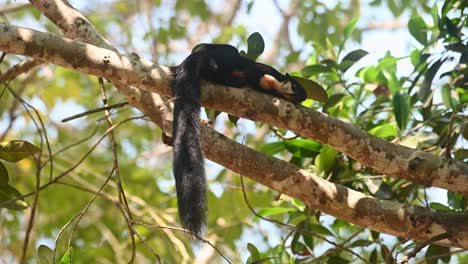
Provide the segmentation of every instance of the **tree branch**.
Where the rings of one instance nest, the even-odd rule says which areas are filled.
[[[265,155],[235,142],[203,125],[202,132],[202,141],[206,157],[228,168],[276,190],[301,200],[308,206],[353,223],[381,232],[405,238],[425,241],[442,233],[450,233],[450,239],[440,240],[438,244],[468,248],[468,215],[448,213],[426,208],[379,200],[315,176],[287,162]],[[0,22],[0,50],[12,53],[21,54],[67,67],[81,72],[102,76],[112,81],[135,85],[141,88],[170,95],[170,90],[167,85],[171,77],[167,67],[153,65],[134,56],[126,57],[112,51],[31,30],[19,28]],[[225,108],[212,101],[216,98],[233,107],[228,112],[265,121],[272,121],[307,135],[314,135],[326,142],[330,140],[322,135],[327,132],[328,126],[333,126],[337,134],[335,138],[348,137],[347,141],[353,141],[353,136],[345,134],[346,128],[359,136],[365,133],[354,127],[320,113],[296,106],[285,101],[244,89],[231,89],[210,84],[204,86],[204,104],[218,109]],[[158,108],[145,107],[147,100],[154,102],[152,94],[136,90],[128,95],[135,105],[166,131],[170,133],[170,123],[166,120],[162,120]],[[410,149],[391,144],[394,152]],[[375,154],[369,153],[363,159],[373,159]],[[315,124],[316,128],[313,132],[309,131],[311,124]],[[242,164],[242,160],[249,160],[248,164]],[[231,96],[229,100],[222,99],[227,95]],[[260,112],[254,112],[257,105]],[[345,147],[347,142],[340,141]],[[238,109],[239,105],[246,109]],[[365,141],[369,146],[373,143]],[[375,140],[369,136],[369,141]]]
[[[444,159],[429,153],[394,144],[368,134],[353,125],[331,117],[316,111],[292,104],[292,103],[247,89],[231,89],[223,86],[206,83],[202,89],[202,102],[204,106],[245,118],[266,123],[289,130],[328,145],[374,169],[379,173],[429,186],[435,186],[468,195],[468,166],[462,162]],[[117,84],[133,85],[144,90],[171,97],[171,90],[169,86],[172,76],[168,67],[151,63],[133,54],[128,57],[110,50],[71,40],[49,33],[43,33],[0,22],[0,51],[23,55],[45,61],[87,74],[101,76]],[[128,96],[132,104],[137,104],[142,98],[142,91],[135,89],[128,89],[121,92]]]

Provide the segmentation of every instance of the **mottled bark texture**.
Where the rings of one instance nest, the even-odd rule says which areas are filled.
[[[420,240],[426,240],[436,235],[447,233],[452,237],[437,243],[447,245],[468,248],[468,216],[443,212],[431,209],[375,199],[340,185],[331,183],[281,160],[267,156],[233,141],[207,127],[202,128],[202,139],[206,157],[232,170],[255,180],[274,189],[304,201],[308,206],[353,223],[378,231],[402,237]],[[370,135],[352,125],[318,112],[263,94],[247,89],[231,89],[211,84],[204,84],[202,90],[204,106],[242,117],[271,124],[297,133],[329,145],[383,174],[398,178],[404,178],[416,183],[437,187],[468,194],[468,166],[460,162],[446,161],[434,155],[390,143]],[[59,65],[83,73],[101,76],[118,85],[132,85],[143,90],[128,88],[121,92],[127,96],[133,105],[146,114],[166,132],[170,132],[169,120],[161,116],[164,103],[148,91],[171,97],[169,85],[171,78],[167,67],[153,64],[140,58],[136,55],[125,56],[114,51],[67,39],[56,35],[13,26],[9,24],[0,22],[0,51],[22,55]]]

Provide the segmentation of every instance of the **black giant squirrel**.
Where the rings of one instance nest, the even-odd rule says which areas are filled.
[[[180,220],[184,228],[190,231],[196,236],[200,236],[203,232],[207,217],[206,182],[200,134],[200,124],[199,119],[201,104],[200,80],[203,80],[238,88],[248,86],[258,91],[280,97],[295,103],[299,103],[307,98],[306,92],[300,84],[288,74],[282,74],[270,66],[256,62],[240,55],[238,50],[233,46],[225,44],[201,44],[180,65],[171,68],[173,79],[171,86],[175,97],[174,108],[173,135],[173,170],[176,183],[176,187]]]

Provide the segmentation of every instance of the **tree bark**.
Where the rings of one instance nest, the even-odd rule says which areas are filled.
[[[402,237],[420,240],[427,240],[436,235],[447,233],[452,237],[436,242],[443,245],[456,246],[468,249],[468,215],[448,213],[426,208],[379,200],[315,176],[287,162],[263,154],[235,142],[207,127],[202,127],[202,140],[206,157],[230,169],[283,193],[299,199],[310,207],[359,225],[381,232]],[[372,165],[377,171],[397,177],[405,176],[409,179],[417,182],[431,170],[425,162],[435,163],[440,169],[439,173],[447,172],[453,181],[448,183],[446,174],[435,174],[435,179],[425,184],[444,184],[454,190],[466,193],[467,173],[466,164],[442,161],[439,157],[393,144],[371,136],[351,125],[325,115],[249,89],[231,89],[217,85],[205,84],[203,88],[203,105],[243,117],[272,124],[288,129],[330,145],[367,165]],[[127,57],[113,51],[56,36],[14,26],[0,22],[0,51],[23,55],[55,64],[80,72],[104,77],[115,83],[134,85],[141,89],[171,96],[169,85],[171,77],[167,67],[152,64],[141,59],[134,55]],[[163,120],[158,113],[158,105],[146,108],[148,101],[154,102],[152,94],[130,89],[126,93],[131,102],[146,114],[166,132],[170,132],[169,120]],[[425,169],[417,170],[420,165]]]

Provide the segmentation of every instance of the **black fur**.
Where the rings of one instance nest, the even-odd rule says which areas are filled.
[[[183,226],[197,236],[201,235],[205,226],[207,214],[206,183],[203,160],[203,155],[200,137],[200,126],[199,119],[201,103],[200,86],[200,80],[205,80],[229,86],[238,87],[249,86],[259,91],[279,96],[294,102],[300,102],[306,99],[306,94],[303,88],[287,74],[283,75],[271,67],[240,56],[238,50],[233,46],[222,44],[203,44],[190,55],[178,66],[172,68],[174,78],[172,86],[175,97],[173,132],[174,137],[173,142],[173,168],[176,184],[179,214]],[[268,87],[262,86],[260,81],[266,74],[273,77],[280,83],[290,83],[292,91],[285,93]]]

